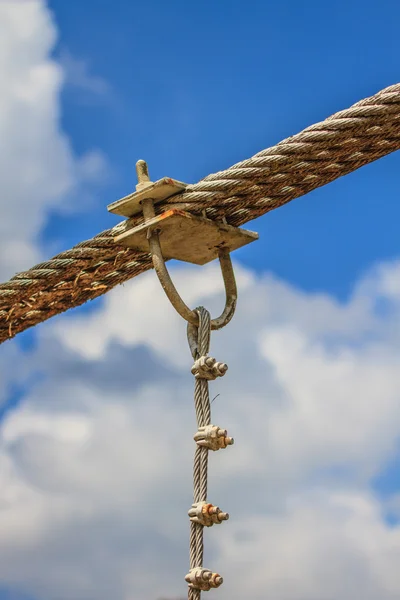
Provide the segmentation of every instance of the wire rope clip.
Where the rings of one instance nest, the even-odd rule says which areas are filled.
[[[220,508],[209,503],[203,502],[194,503],[188,513],[191,521],[197,523],[206,527],[210,527],[215,524],[219,524],[223,521],[229,519],[229,514],[221,511]]]
[[[198,379],[214,380],[218,377],[222,377],[228,369],[228,365],[221,362],[217,362],[215,358],[208,356],[203,356],[197,359],[191,369],[191,373]]]
[[[204,591],[208,591],[213,588],[217,588],[223,583],[223,579],[218,573],[213,573],[209,570],[202,567],[195,567],[186,575],[185,580],[188,584],[190,588]]]
[[[116,243],[144,252],[149,253],[149,244],[148,237],[151,231],[157,230],[160,235],[160,243],[164,259],[175,259],[199,265],[203,265],[217,258],[222,249],[231,252],[259,238],[257,233],[229,225],[225,222],[217,222],[205,217],[196,216],[184,210],[172,207],[161,214],[145,219],[144,223],[136,225],[127,220],[124,231],[114,237]],[[139,182],[135,192],[107,206],[109,212],[130,218],[142,213],[142,204],[144,200],[152,200],[154,205],[183,192],[188,186],[182,182],[169,178],[164,178],[155,182],[150,182],[146,161],[138,161],[136,168]]]
[[[227,430],[222,429],[217,426],[210,425],[199,427],[197,433],[193,436],[195,441],[199,446],[208,448],[210,450],[217,451],[226,447],[234,443],[234,439],[227,436]]]

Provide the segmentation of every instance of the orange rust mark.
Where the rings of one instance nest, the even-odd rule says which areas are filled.
[[[179,216],[186,217],[191,216],[190,214],[180,209],[174,208],[166,211],[161,214],[158,218],[159,220],[163,220],[166,218],[174,216]]]

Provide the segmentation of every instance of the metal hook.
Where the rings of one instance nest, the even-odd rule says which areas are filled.
[[[161,284],[167,296],[177,312],[187,321],[194,326],[198,326],[199,322],[198,313],[188,308],[180,296],[173,283],[165,264],[161,249],[158,231],[152,231],[149,238],[149,244],[154,268],[157,274]],[[211,320],[211,329],[214,330],[220,329],[229,323],[233,316],[235,311],[237,299],[237,288],[232,264],[229,252],[220,251],[219,257],[226,293],[226,300],[224,309],[219,317]]]
[[[197,327],[199,323],[198,313],[190,309],[181,298],[174,285],[165,264],[159,239],[159,233],[156,229],[148,232],[148,238],[150,251],[152,258],[153,265],[162,286],[167,296],[177,312],[190,324]],[[222,249],[219,253],[219,260],[225,287],[226,299],[224,310],[219,317],[211,320],[211,329],[214,330],[220,329],[229,323],[233,316],[235,311],[237,299],[237,288],[232,264],[229,251]],[[143,161],[138,161],[136,167],[138,179],[138,186],[145,187],[150,181],[146,163]],[[142,205],[145,222],[155,216],[154,205],[152,199],[147,198],[142,201]]]

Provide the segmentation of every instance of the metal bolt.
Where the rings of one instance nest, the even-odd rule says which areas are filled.
[[[223,578],[217,573],[213,573],[207,569],[200,567],[195,567],[186,575],[185,579],[191,589],[198,589],[204,591],[208,591],[212,588],[216,588],[220,586],[223,582]]]
[[[136,171],[138,182],[136,186],[136,191],[140,191],[150,186],[154,182],[151,182],[149,175],[148,166],[145,160],[138,160],[136,164]],[[144,198],[140,203],[142,207],[144,219],[145,222],[149,220],[155,216],[154,203],[153,198]],[[149,229],[147,237],[151,236],[151,232]]]
[[[226,372],[228,370],[228,366],[224,363],[218,362],[214,358],[207,356],[202,356],[198,359],[197,359],[191,369],[191,373],[197,378],[201,379],[214,380],[218,377],[222,377]]]
[[[139,191],[147,187],[152,183],[149,176],[148,166],[145,160],[138,160],[136,164],[136,170],[138,182],[136,186],[136,190]]]
[[[199,446],[205,447],[211,450],[216,451],[220,449],[226,448],[228,445],[232,445],[234,442],[233,438],[227,436],[227,431],[216,426],[212,425],[208,425],[200,427],[194,436],[194,439]]]
[[[194,503],[188,513],[190,520],[194,522],[202,525],[207,527],[211,527],[215,524],[219,524],[223,521],[229,519],[229,514],[221,511],[220,508],[209,503],[203,502]]]

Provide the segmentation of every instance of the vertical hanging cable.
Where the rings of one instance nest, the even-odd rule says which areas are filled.
[[[218,450],[232,444],[234,439],[228,437],[226,431],[211,424],[211,408],[208,381],[224,375],[228,368],[226,364],[218,362],[208,355],[210,344],[211,323],[210,314],[205,308],[199,306],[196,310],[199,319],[198,326],[188,325],[188,341],[195,362],[191,370],[195,378],[194,400],[198,430],[194,437],[197,444],[194,460],[193,478],[194,486],[193,505],[189,512],[190,522],[190,571],[185,579],[189,585],[188,596],[189,600],[200,600],[201,590],[206,591],[220,586],[223,581],[221,576],[203,567],[203,555],[204,549],[203,534],[204,526],[211,526],[229,518],[228,514],[223,512],[217,507],[207,503],[208,457],[209,450]]]

